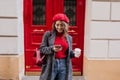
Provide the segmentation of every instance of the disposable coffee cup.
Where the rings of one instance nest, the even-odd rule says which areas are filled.
[[[79,57],[81,53],[81,49],[80,48],[76,48],[74,49],[75,57]]]

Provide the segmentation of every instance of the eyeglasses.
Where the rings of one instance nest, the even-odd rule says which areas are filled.
[[[65,27],[65,24],[55,24],[55,26],[56,26],[59,27],[57,26],[64,27]]]

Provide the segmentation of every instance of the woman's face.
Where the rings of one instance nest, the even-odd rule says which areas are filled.
[[[57,31],[57,32],[62,33],[63,32],[65,28],[65,24],[61,21],[56,21],[55,26],[55,27]]]

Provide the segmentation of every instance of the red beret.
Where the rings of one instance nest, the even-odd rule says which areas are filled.
[[[58,20],[64,21],[68,23],[69,23],[69,19],[68,18],[65,14],[59,13],[55,15],[54,14],[53,21],[54,22]]]

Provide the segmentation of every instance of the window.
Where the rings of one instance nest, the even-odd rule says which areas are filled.
[[[64,0],[64,13],[69,17],[70,21],[70,26],[75,26],[76,24],[76,0]]]
[[[33,22],[32,20],[33,24],[34,25],[45,25],[46,23],[46,0],[33,0]]]

